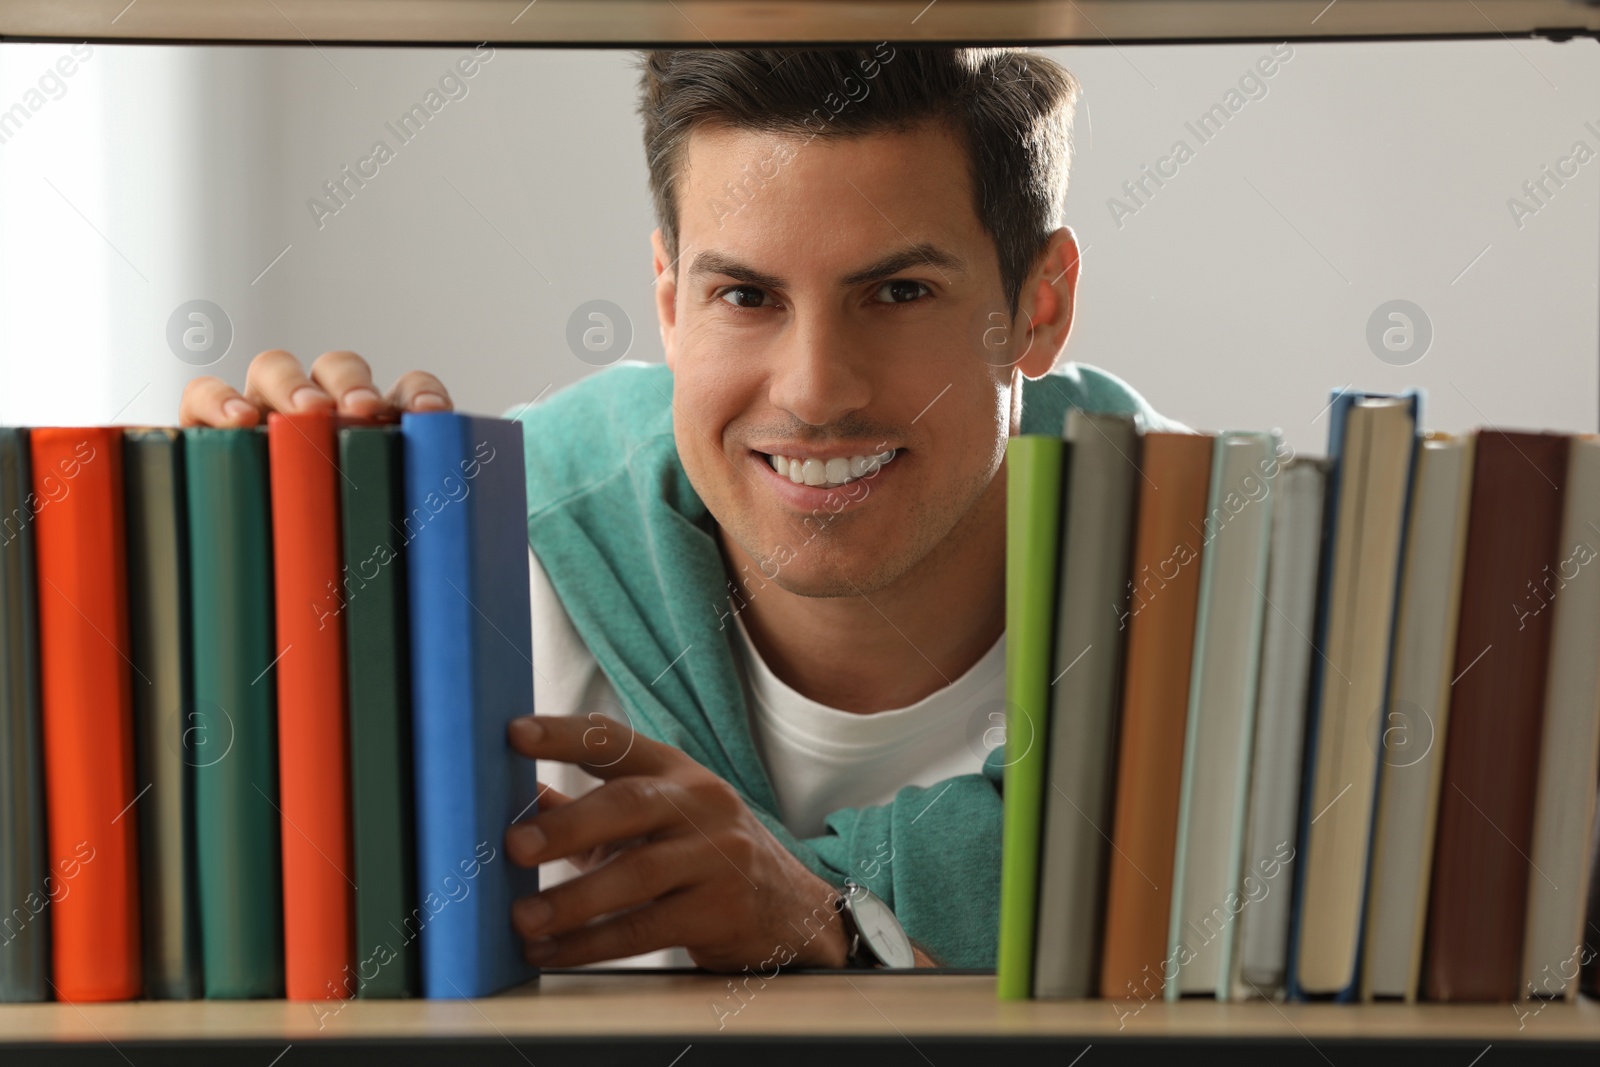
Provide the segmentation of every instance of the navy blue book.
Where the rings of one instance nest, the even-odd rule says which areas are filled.
[[[423,997],[466,998],[492,994],[535,977],[510,922],[512,902],[538,890],[537,869],[516,868],[505,855],[504,836],[511,823],[535,812],[535,763],[512,752],[505,736],[511,720],[534,711],[524,453],[519,422],[451,413],[425,413],[402,416],[405,499],[404,530],[409,588],[418,906],[406,926],[420,934]]]
[[[1288,952],[1288,992],[1295,999],[1328,997],[1347,1002],[1357,996],[1371,849],[1385,726],[1381,713],[1388,690],[1392,630],[1397,606],[1421,399],[1415,390],[1399,396],[1342,391],[1330,405],[1330,459],[1318,617],[1314,645],[1322,654],[1314,659],[1307,719],[1295,893]]]

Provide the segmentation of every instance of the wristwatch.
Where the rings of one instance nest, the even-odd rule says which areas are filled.
[[[915,966],[915,956],[912,944],[894,913],[885,902],[853,879],[847,879],[835,904],[847,939],[847,966],[858,968],[911,968]]]

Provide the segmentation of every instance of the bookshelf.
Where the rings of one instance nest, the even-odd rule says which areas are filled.
[[[1552,1004],[1522,1019],[1511,1006],[1228,1004],[1199,1000],[1151,1004],[1122,1020],[1107,1001],[998,1003],[988,974],[830,973],[786,974],[763,985],[753,978],[742,1011],[718,1017],[711,1004],[736,1006],[725,977],[691,972],[658,973],[547,973],[540,981],[498,997],[468,1001],[369,1001],[348,1003],[337,1015],[322,1016],[338,1004],[276,1001],[13,1005],[0,1010],[0,1061],[10,1064],[80,1063],[210,1062],[227,1049],[239,1063],[267,1064],[288,1046],[282,1067],[350,1061],[350,1056],[382,1055],[385,1063],[440,1063],[442,1053],[470,1051],[481,1064],[634,1062],[667,1067],[690,1045],[681,1065],[750,1061],[750,1055],[791,1052],[815,1063],[950,1064],[1003,1053],[1009,1062],[1068,1065],[1089,1045],[1093,1063],[1197,1053],[1245,1053],[1268,1062],[1360,1064],[1447,1062],[1464,1067],[1488,1047],[1498,1062],[1591,1063],[1600,1047],[1600,1003]]]
[[[539,0],[275,0],[99,0],[67,4],[0,0],[0,38],[308,43],[436,44],[486,41],[496,45],[671,45],[851,41],[992,41],[1083,44],[1398,37],[1572,36],[1600,32],[1600,7],[1571,0],[1230,0],[903,0]]]
[[[1600,1047],[1600,1003],[1495,1005],[1220,1004],[1203,998],[1143,1005],[1136,1013],[1107,1001],[999,1002],[991,974],[788,973],[756,988],[740,1008],[726,978],[702,973],[556,972],[502,996],[466,1001],[205,1001],[0,1005],[0,1062],[8,1064],[280,1062],[286,1067],[381,1056],[384,1063],[439,1063],[466,1051],[482,1064],[636,1062],[666,1066],[749,1062],[753,1053],[845,1063],[953,1064],[1000,1052],[1016,1063],[1093,1064],[1198,1053],[1241,1053],[1275,1062],[1492,1064],[1496,1062],[1592,1063]],[[1080,44],[1600,36],[1600,4],[1561,0],[1112,0],[771,0],[391,0],[96,0],[71,4],[0,0],[0,40],[209,43],[440,45],[485,41],[501,46],[685,46],[871,41]],[[713,1004],[739,1010],[720,1017]]]

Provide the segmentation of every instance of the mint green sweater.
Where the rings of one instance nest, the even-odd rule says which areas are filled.
[[[674,379],[665,365],[624,363],[589,377],[522,411],[527,464],[529,541],[573,623],[642,734],[674,745],[733,785],[772,833],[814,873],[836,886],[852,875],[888,902],[912,937],[948,967],[993,967],[997,941],[1002,811],[1003,751],[993,751],[980,774],[959,776],[935,787],[903,786],[888,805],[835,810],[821,836],[800,839],[782,824],[773,787],[753,742],[729,627],[722,628],[728,580],[714,534],[715,522],[686,476],[674,444],[671,402]],[[1118,378],[1088,366],[1069,364],[1024,386],[1023,432],[1060,434],[1067,408],[1142,414],[1151,429],[1175,428]]]

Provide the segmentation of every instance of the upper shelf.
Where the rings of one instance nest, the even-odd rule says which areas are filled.
[[[488,42],[498,45],[681,45],[895,41],[905,42],[1112,43],[1411,37],[1567,36],[1600,32],[1600,0],[1235,0],[250,0],[0,0],[0,37],[29,39],[412,44]]]

